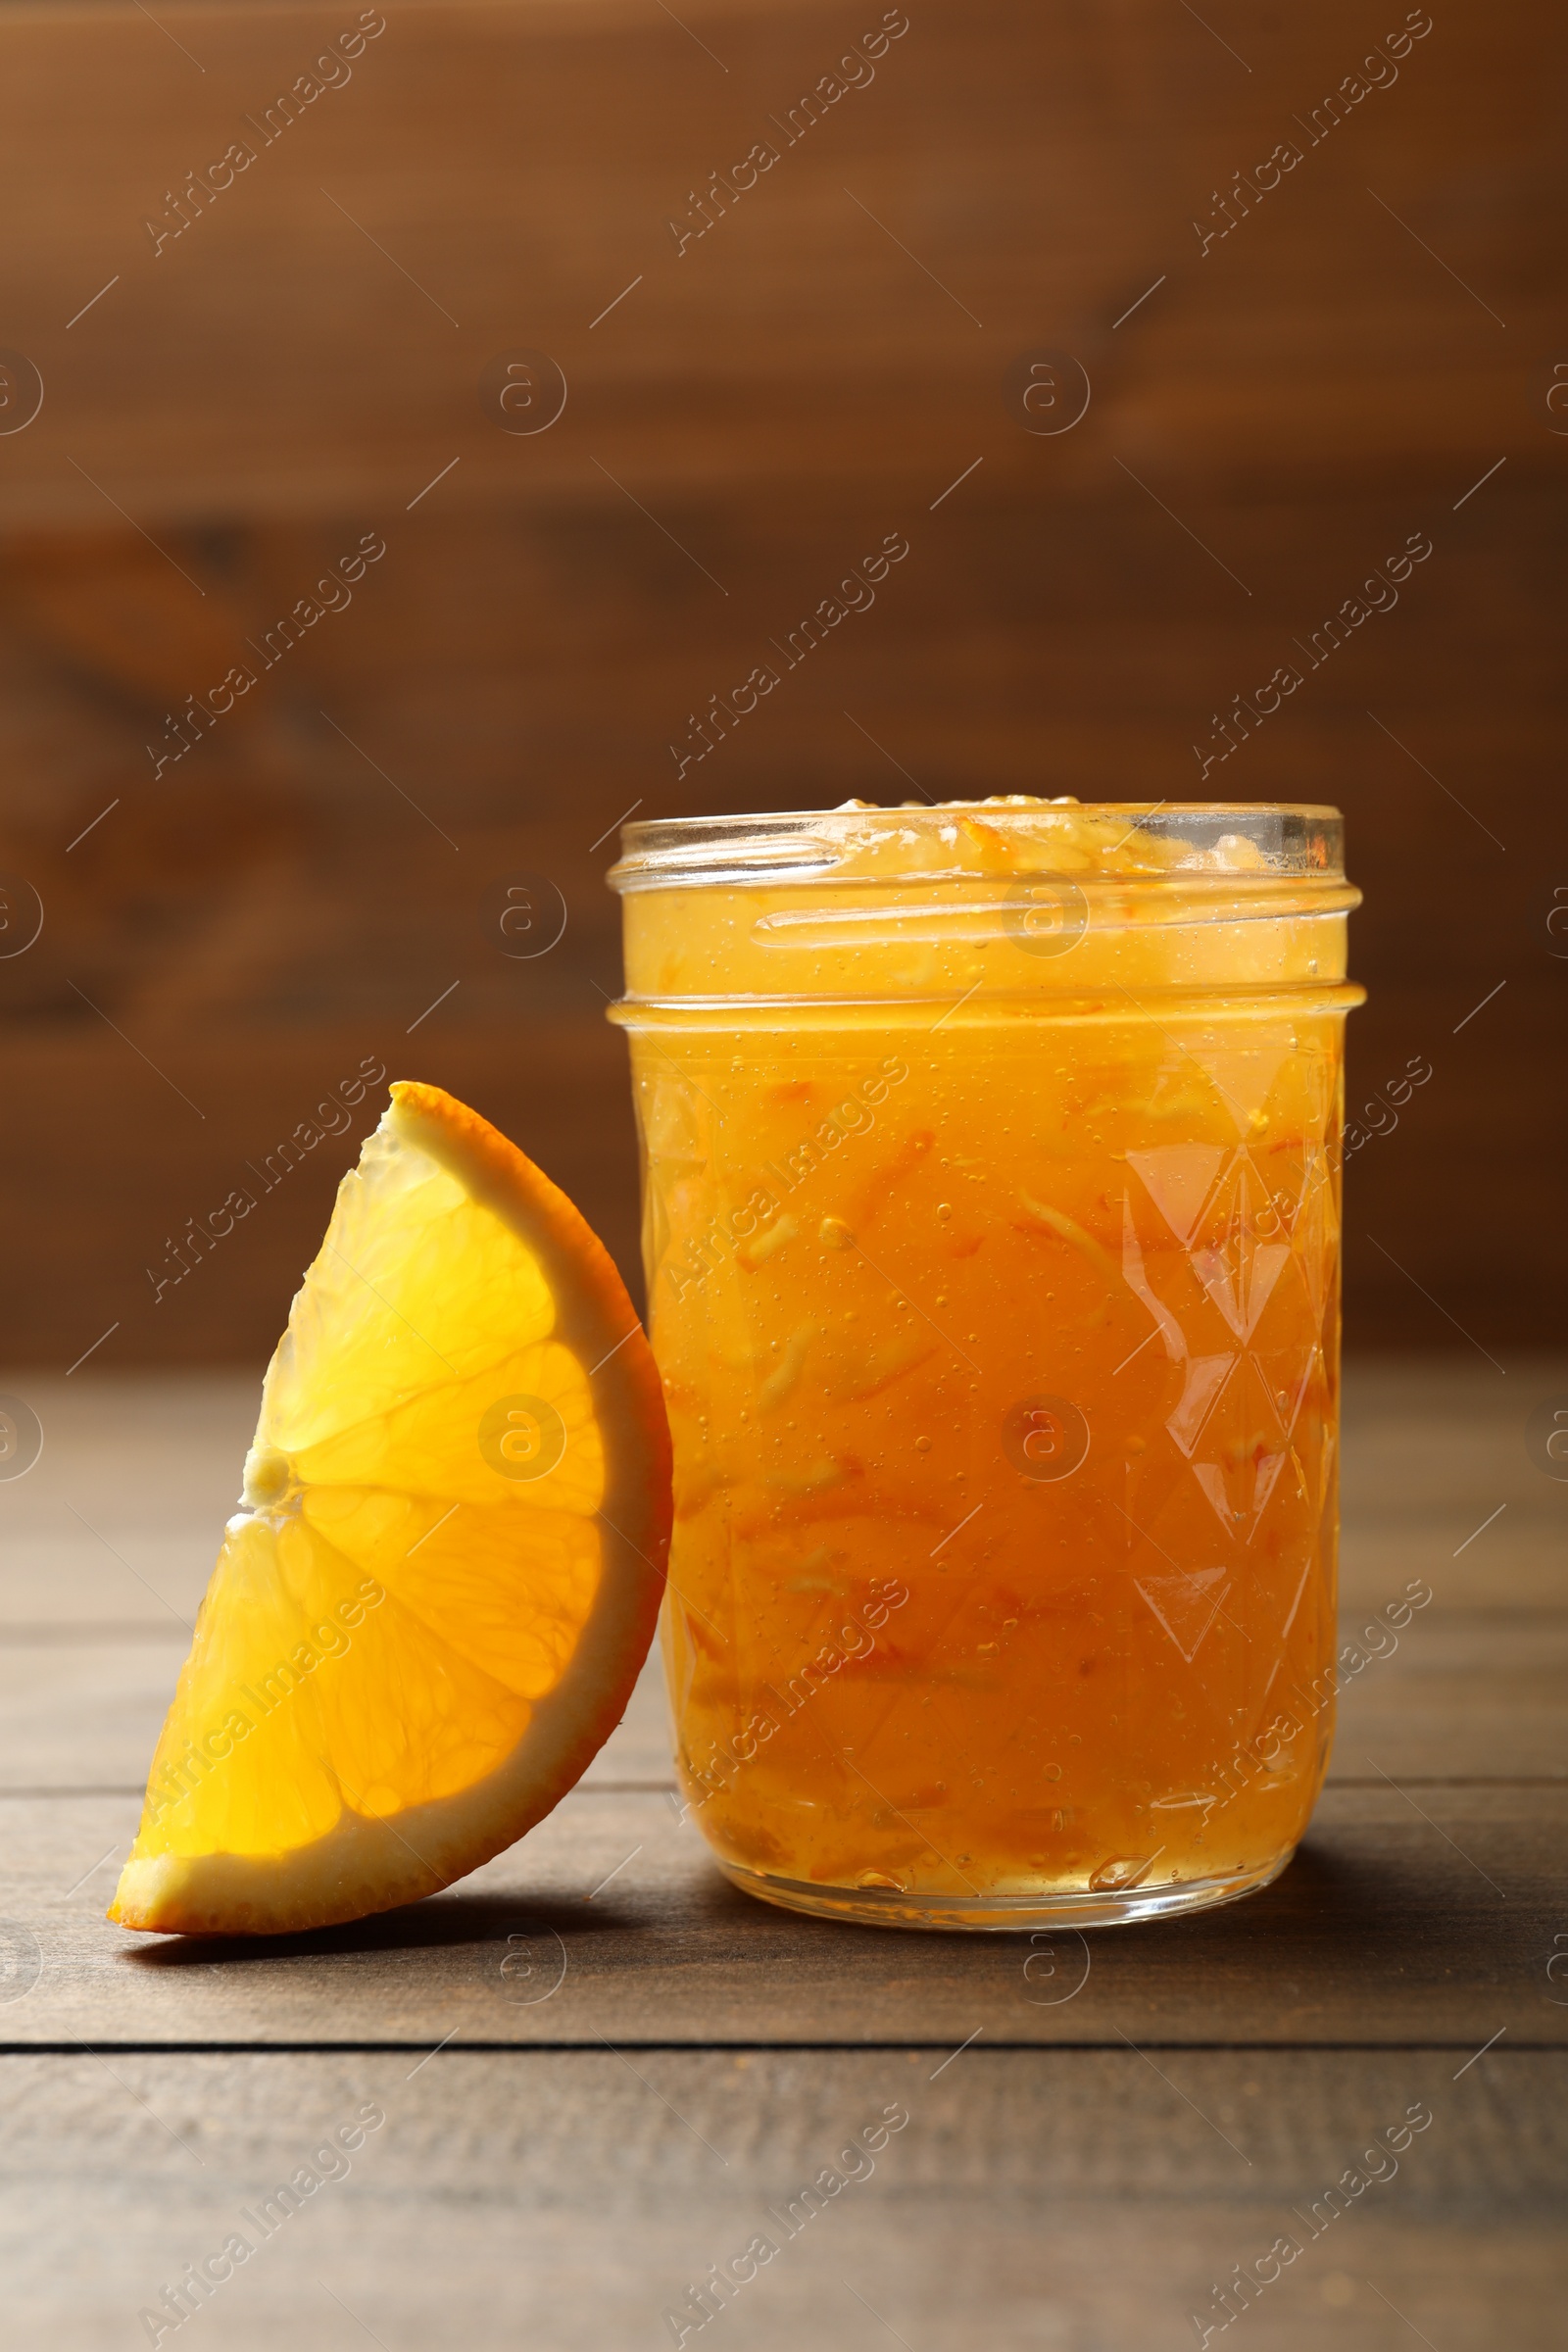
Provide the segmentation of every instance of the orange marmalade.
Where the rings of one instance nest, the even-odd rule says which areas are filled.
[[[645,1168],[645,1254],[653,1339],[674,1435],[677,1503],[663,1641],[679,1769],[690,1812],[734,1882],[787,1907],[914,1928],[1090,1925],[1203,1906],[1262,1886],[1287,1864],[1315,1801],[1331,1740],[1335,1592],[1340,1139],[1347,912],[1339,817],[1329,808],[1104,806],[1012,800],[630,825],[612,880],[624,896],[627,994],[612,1015],[628,1030]]]

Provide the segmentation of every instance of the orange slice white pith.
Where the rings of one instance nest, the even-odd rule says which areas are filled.
[[[654,1358],[608,1254],[567,1199],[487,1122],[435,1088],[404,1083],[340,1191],[322,1249],[306,1276],[268,1374],[239,1514],[230,1521],[152,1767],[142,1824],[108,1916],[130,1929],[202,1935],[285,1933],[378,1912],[442,1888],[521,1837],[570,1788],[621,1715],[657,1621],[669,1531],[669,1440]]]

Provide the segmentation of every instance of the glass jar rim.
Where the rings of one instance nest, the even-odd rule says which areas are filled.
[[[606,878],[617,893],[722,886],[788,886],[791,882],[866,884],[997,877],[983,836],[1004,851],[1012,876],[1056,875],[1125,884],[1227,882],[1343,882],[1344,819],[1333,806],[1277,803],[1088,802],[1006,796],[981,800],[885,807],[856,801],[826,809],[654,818],[621,825],[622,854]],[[903,841],[917,862],[879,870],[863,854],[894,849]],[[1125,826],[1114,841],[1090,841],[1086,827],[1110,834]]]

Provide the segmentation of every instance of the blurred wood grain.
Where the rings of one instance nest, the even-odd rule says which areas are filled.
[[[1094,798],[1337,800],[1367,903],[1353,937],[1371,1004],[1351,1021],[1351,1104],[1420,1052],[1435,1080],[1350,1168],[1350,1342],[1502,1349],[1556,1336],[1568,1253],[1556,1194],[1565,1141],[1560,1067],[1568,837],[1559,785],[1565,422],[1547,404],[1559,363],[1560,18],[1533,0],[1496,19],[1436,20],[1326,131],[1311,127],[1374,37],[1345,0],[1287,18],[1253,0],[1206,23],[1164,0],[1066,1],[885,12],[800,0],[708,0],[674,18],[648,0],[448,0],[392,12],[243,5],[13,8],[0,15],[0,190],[22,231],[3,263],[0,342],[42,379],[42,410],[9,433],[31,379],[13,356],[0,439],[0,867],[42,899],[42,936],[0,965],[0,1079],[10,1110],[0,1174],[14,1357],[63,1365],[118,1319],[117,1360],[250,1360],[267,1349],[344,1156],[326,1152],[165,1318],[121,1312],[162,1240],[295,1124],[346,1053],[466,1091],[571,1189],[634,1275],[635,1183],[620,1048],[600,1024],[617,983],[616,907],[600,883],[620,815],[1038,790]],[[891,529],[911,555],[749,726],[680,777],[669,745]],[[1200,770],[1214,726],[1415,531],[1433,556],[1228,761]],[[562,894],[565,934],[535,962],[502,955],[492,912],[507,879],[527,872]],[[1018,366],[1045,350],[1074,355],[1092,398],[1071,431],[1025,430]],[[506,430],[494,370],[516,352],[546,355],[567,391],[548,430]],[[1257,167],[1285,140],[1300,160],[1261,196]],[[234,141],[255,159],[213,195]],[[257,682],[215,715],[236,664]],[[737,194],[759,141],[777,159]],[[317,89],[269,128],[280,91]]]

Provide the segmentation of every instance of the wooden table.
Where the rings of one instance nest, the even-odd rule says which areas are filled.
[[[48,1435],[36,1469],[0,1490],[0,1870],[7,2341],[74,2352],[153,2341],[140,2313],[239,2231],[256,2249],[163,2344],[615,2352],[682,2340],[768,2348],[1137,2352],[1239,2333],[1252,2347],[1532,2352],[1562,2344],[1568,1974],[1565,1544],[1568,1490],[1532,1465],[1522,1436],[1530,1407],[1568,1385],[1562,1365],[1365,1367],[1350,1380],[1345,1491],[1347,1632],[1419,1577],[1435,1597],[1347,1692],[1330,1787],[1293,1869],[1246,1904],[1164,1926],[1048,1938],[892,1936],[815,1924],[753,1904],[720,1882],[674,1804],[659,1690],[649,1680],[577,1792],[523,1844],[435,1901],[363,1926],[257,1947],[130,1939],[101,1917],[253,1418],[254,1384],[216,1378],[26,1384]],[[1211,2290],[1286,2236],[1301,2248],[1229,2328]],[[760,2237],[777,2248],[700,2328],[691,2290]],[[330,2133],[380,2115],[353,2153],[312,2166]],[[1431,2118],[1396,2156],[1362,2153],[1410,2113]],[[873,2155],[840,2153],[889,2114],[906,2118]],[[278,2202],[300,2168],[337,2175]]]

